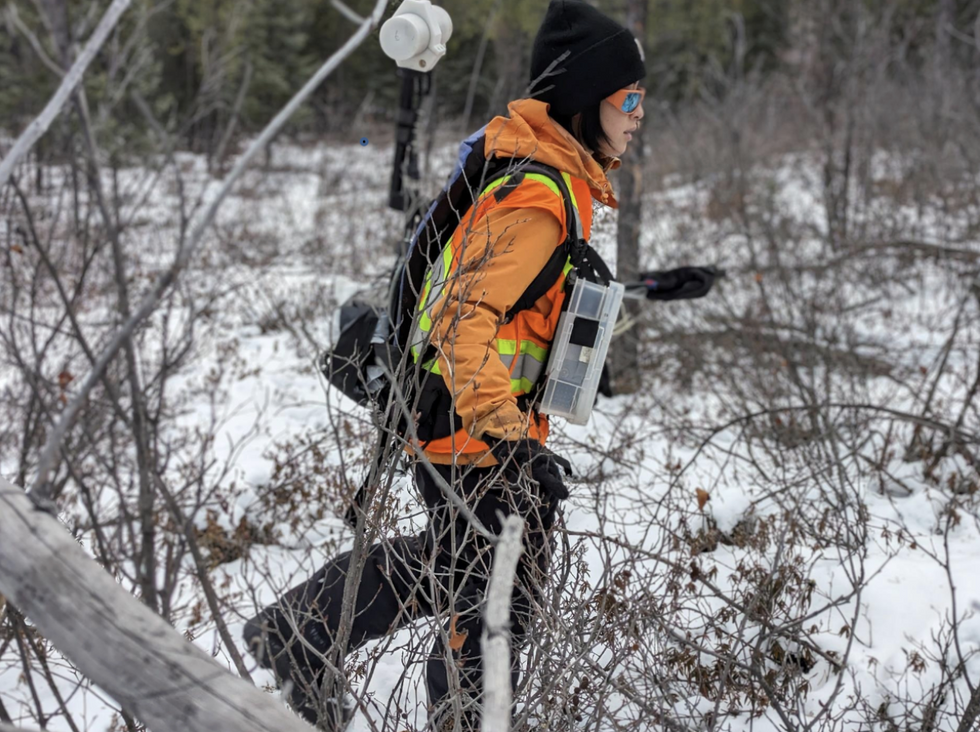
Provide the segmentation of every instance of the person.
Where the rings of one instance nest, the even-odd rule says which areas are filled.
[[[569,223],[562,194],[540,176],[526,175],[504,196],[482,195],[453,235],[457,245],[437,295],[426,290],[431,320],[424,325],[433,356],[426,365],[434,377],[420,398],[418,431],[426,446],[415,467],[416,484],[426,507],[428,526],[420,535],[392,538],[368,547],[356,591],[347,649],[353,649],[426,616],[444,621],[425,669],[431,730],[452,730],[458,720],[464,732],[479,729],[484,598],[494,555],[493,543],[479,527],[496,536],[504,516],[515,513],[525,520],[524,548],[511,601],[512,683],[517,685],[522,649],[546,578],[553,542],[551,536],[558,506],[569,494],[561,473],[569,464],[546,449],[548,419],[536,413],[528,397],[540,381],[561,310],[567,271],[560,267],[545,294],[514,314],[512,310],[566,239]],[[508,105],[509,115],[494,118],[485,129],[485,157],[537,162],[559,170],[567,184],[586,240],[592,228],[592,200],[613,208],[617,204],[606,172],[616,167],[644,116],[640,83],[645,74],[641,48],[629,31],[582,0],[552,0],[533,44],[529,95]],[[354,557],[351,551],[329,561],[320,571],[245,624],[246,645],[261,664],[275,670],[294,708],[312,723],[337,700],[335,693],[321,694],[321,682],[339,626],[346,577]],[[446,493],[452,490],[469,510],[455,508]]]

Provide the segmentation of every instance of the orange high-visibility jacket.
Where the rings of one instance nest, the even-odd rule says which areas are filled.
[[[503,181],[492,183],[461,221],[439,263],[443,285],[431,298],[427,287],[420,304],[430,343],[437,354],[429,363],[429,370],[443,377],[449,402],[439,407],[453,410],[463,426],[454,433],[424,444],[426,455],[435,463],[461,462],[495,465],[484,438],[502,439],[536,438],[543,444],[548,432],[547,417],[520,408],[518,399],[543,378],[544,363],[556,330],[564,295],[565,269],[545,295],[505,323],[505,314],[512,308],[566,238],[566,207],[556,186],[542,176],[528,175],[500,201],[489,192]],[[563,173],[581,222],[581,237],[590,238],[593,198],[614,209],[617,205],[604,169],[580,143],[547,115],[548,104],[526,99],[509,104],[509,117],[497,117],[486,127],[486,157],[528,159],[554,167]],[[614,159],[607,168],[619,165]]]

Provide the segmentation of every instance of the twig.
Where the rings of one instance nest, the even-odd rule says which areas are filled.
[[[980,687],[977,687],[974,691],[966,708],[963,716],[957,729],[957,732],[969,732],[977,729],[974,725],[980,713]]]
[[[36,640],[29,633],[24,620],[20,618],[19,623],[25,639],[38,662],[52,694],[58,703],[62,716],[73,732],[80,732],[69,709],[53,675],[46,655]]]
[[[463,114],[463,129],[468,130],[477,87],[481,73],[485,54],[489,39],[492,26],[501,6],[501,0],[496,0],[488,15],[472,71]]]
[[[131,0],[114,0],[73,65],[63,79],[58,89],[39,116],[24,130],[8,153],[0,163],[0,189],[5,185],[17,163],[27,154],[36,142],[47,130],[64,106],[69,96],[80,82],[87,68],[116,24],[120,16],[131,5]]]
[[[43,47],[40,41],[30,28],[25,25],[20,17],[15,4],[11,3],[6,10],[7,16],[11,23],[25,36],[32,48],[43,64],[59,78],[64,78],[65,74],[64,69],[48,56]]]
[[[247,92],[251,82],[253,71],[253,67],[250,61],[246,61],[245,68],[242,81],[231,112],[231,117],[219,143],[215,155],[215,159],[218,165],[218,170],[223,173],[224,171],[223,161],[227,147],[233,136]]]
[[[195,534],[196,528],[191,520],[184,515],[176,500],[162,480],[156,476],[157,487],[164,499],[172,515],[174,521],[183,531],[191,552],[197,575],[219,634],[240,676],[251,683],[254,682],[232,637],[222,616],[219,602]]]

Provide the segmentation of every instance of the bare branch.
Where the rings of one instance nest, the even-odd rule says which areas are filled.
[[[517,515],[510,515],[504,520],[494,559],[492,572],[487,593],[486,620],[483,636],[481,640],[484,660],[484,708],[481,727],[482,732],[508,732],[510,727],[512,695],[511,684],[510,633],[511,596],[515,581],[517,566],[522,550],[521,543],[524,521]]]
[[[483,65],[483,61],[490,37],[491,30],[503,0],[497,0],[492,7],[486,21],[483,34],[481,38],[473,68],[471,73],[470,82],[463,113],[463,129],[469,129],[469,122]]]
[[[35,730],[19,727],[1,722],[0,723],[0,732],[35,732]]]
[[[6,10],[7,16],[10,21],[25,37],[37,55],[45,66],[60,78],[64,78],[65,72],[55,61],[51,59],[45,51],[40,41],[30,28],[25,25],[20,17],[15,4],[11,3]]]
[[[366,20],[359,15],[340,0],[332,0],[332,4],[338,11],[355,24],[362,24]]]
[[[197,541],[193,522],[183,515],[179,505],[163,481],[158,476],[154,476],[158,488],[172,514],[174,522],[182,528],[193,558],[195,569],[218,632],[240,676],[249,682],[254,683],[241,655],[233,640],[222,615],[218,599],[209,575],[207,566]]]
[[[37,141],[47,130],[59,113],[76,87],[80,82],[87,68],[116,24],[120,16],[131,5],[131,0],[114,0],[83,50],[64,78],[58,89],[39,116],[24,130],[12,148],[0,163],[0,189],[5,185],[19,160],[25,156]]]

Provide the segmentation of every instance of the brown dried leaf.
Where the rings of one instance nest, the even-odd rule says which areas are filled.
[[[699,510],[703,510],[706,503],[710,500],[710,496],[707,492],[700,488],[696,488],[696,492]]]
[[[468,632],[464,631],[461,633],[456,630],[456,625],[459,614],[453,616],[451,620],[449,646],[454,651],[460,651],[468,636]]]

